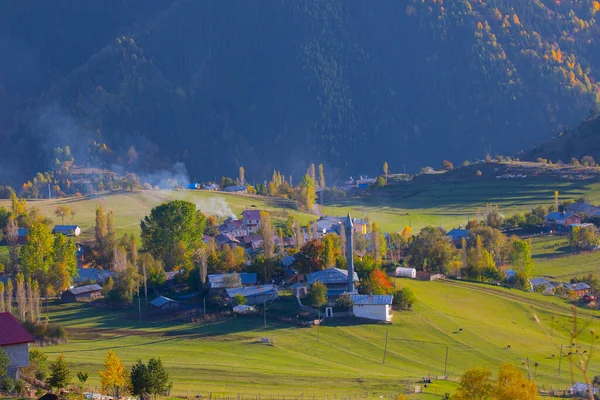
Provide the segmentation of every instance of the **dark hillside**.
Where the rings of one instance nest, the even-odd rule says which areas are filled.
[[[52,10],[43,7],[11,5],[0,31],[2,43],[20,39],[28,48],[44,44],[35,78],[29,83],[22,67],[11,70],[0,93],[5,109],[17,111],[0,115],[0,142],[16,142],[15,161],[24,170],[46,169],[49,157],[23,161],[22,152],[30,147],[48,154],[51,148],[71,142],[91,162],[107,165],[123,163],[132,144],[141,156],[135,169],[152,170],[183,160],[194,179],[234,173],[239,165],[245,165],[249,177],[260,179],[270,175],[274,166],[288,173],[301,174],[309,162],[324,162],[330,174],[374,173],[384,159],[398,170],[405,163],[412,170],[444,160],[482,159],[486,153],[514,153],[532,146],[580,120],[599,104],[597,77],[600,71],[599,29],[594,19],[600,3],[590,0],[558,3],[554,0],[420,1],[282,1],[238,2],[227,0],[193,1],[189,0],[157,1],[120,0],[112,11],[100,1]],[[48,107],[62,118],[72,118],[72,135],[37,116]],[[91,142],[106,143],[110,151],[99,154],[88,151]],[[16,22],[23,17],[29,21],[29,29]]]

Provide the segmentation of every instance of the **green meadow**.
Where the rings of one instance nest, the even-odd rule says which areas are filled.
[[[174,383],[173,395],[232,396],[280,395],[324,398],[336,396],[392,396],[402,390],[407,379],[444,375],[444,368],[451,381],[440,382],[428,388],[430,394],[413,397],[423,399],[435,399],[457,387],[455,382],[468,367],[485,366],[495,371],[500,363],[509,362],[518,366],[543,388],[567,388],[571,381],[571,369],[585,350],[590,355],[589,374],[600,374],[600,359],[592,350],[595,337],[589,330],[600,328],[597,313],[581,309],[577,311],[578,328],[585,328],[573,347],[569,333],[573,325],[573,311],[570,305],[556,298],[491,286],[458,282],[397,280],[397,286],[412,288],[418,301],[413,311],[396,311],[392,325],[364,324],[341,320],[331,321],[319,328],[299,328],[268,318],[264,328],[262,317],[241,317],[205,325],[172,321],[139,322],[136,310],[130,312],[108,311],[85,304],[64,304],[50,307],[50,319],[67,327],[70,339],[67,344],[42,348],[51,358],[63,352],[75,371],[88,371],[91,376],[91,385],[98,386],[104,355],[113,348],[128,366],[139,358],[160,357],[168,368]],[[262,337],[269,337],[274,345],[259,343]],[[386,360],[382,363],[387,334],[388,340]],[[584,379],[580,373],[575,373],[575,380]],[[563,345],[562,361],[559,353]]]

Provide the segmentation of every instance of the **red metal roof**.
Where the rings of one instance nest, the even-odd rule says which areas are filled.
[[[0,347],[4,346],[20,344],[33,342],[34,338],[26,330],[21,324],[11,313],[5,312],[0,313]]]

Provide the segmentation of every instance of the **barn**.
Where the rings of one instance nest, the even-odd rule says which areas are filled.
[[[164,296],[159,296],[150,302],[150,304],[153,308],[162,312],[168,312],[175,311],[179,310],[180,305],[179,302]]]
[[[102,297],[102,287],[97,284],[93,284],[69,289],[63,292],[61,296],[62,301],[66,303],[88,301],[96,299]]]

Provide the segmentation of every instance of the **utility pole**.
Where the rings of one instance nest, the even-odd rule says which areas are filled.
[[[318,324],[318,334],[317,341],[320,342],[320,326],[321,322],[320,311],[319,309],[319,315],[318,319],[319,323]]]
[[[444,378],[448,377],[447,376],[447,367],[449,351],[449,347],[447,345],[446,350],[445,362],[444,369]]]
[[[561,369],[561,365],[563,350],[563,346],[561,343],[559,359],[558,372],[558,376],[560,376]]]
[[[140,289],[139,285],[138,283],[138,288],[137,292],[138,298],[138,306],[139,318],[140,322],[142,321],[141,308]]]
[[[48,187],[48,191],[49,199],[52,199],[51,194],[51,187],[49,182]]]
[[[204,297],[203,300],[203,317],[205,321],[206,319],[206,297]]]
[[[385,364],[387,350],[388,344],[388,337],[389,331],[386,331],[386,339],[385,344],[383,358],[383,362],[381,363]]]
[[[263,308],[264,324],[265,329],[267,325],[266,320],[266,299],[263,303]]]
[[[529,361],[529,357],[527,357],[527,366],[528,376],[528,380],[531,381],[530,365]]]

